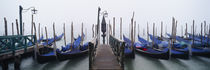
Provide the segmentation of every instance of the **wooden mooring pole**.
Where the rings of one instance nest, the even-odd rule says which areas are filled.
[[[113,36],[115,36],[115,17],[113,17]]]
[[[18,20],[16,18],[16,25],[17,31],[17,35],[19,35],[19,31]]]
[[[4,17],[5,29],[5,36],[9,35],[8,34],[7,27],[7,22],[6,17]]]
[[[63,24],[64,36],[64,43],[66,47],[66,38],[65,27],[65,23]]]
[[[46,39],[47,44],[48,42],[48,38],[47,27],[45,27]],[[46,46],[48,47],[48,43]]]
[[[23,29],[22,27],[23,31],[22,33],[23,33],[24,36],[24,30],[25,32],[24,26],[25,28],[25,23],[23,21]]]
[[[53,48],[55,54],[57,59],[56,50],[56,40],[52,43],[54,43]],[[55,28],[55,23],[53,23],[53,31],[54,39],[56,39]]]
[[[203,34],[203,23],[201,23],[201,46],[203,46],[203,36],[202,38]]]
[[[39,22],[38,30],[39,36],[39,40],[40,38],[40,24]]]
[[[73,27],[73,21],[71,24],[71,44],[73,44],[74,40]],[[71,45],[71,51],[73,49],[73,45]]]
[[[94,37],[94,23],[92,26],[92,37]]]
[[[14,23],[12,23],[12,35],[14,35]]]
[[[163,34],[162,36],[163,30],[163,22],[161,20],[161,40],[163,36]]]
[[[39,55],[39,47],[37,42],[35,42],[35,50]],[[35,40],[37,41],[37,38],[36,27],[35,23],[33,23],[35,36]]]
[[[149,41],[149,35],[148,37],[149,33],[149,29],[148,22],[147,23],[147,41]]]
[[[122,41],[122,16],[120,19],[120,38]]]

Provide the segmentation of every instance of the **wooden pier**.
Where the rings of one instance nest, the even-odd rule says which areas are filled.
[[[117,58],[112,51],[111,47],[108,45],[99,45],[96,52],[95,60],[93,61],[92,70],[101,70],[102,68],[102,70],[106,69],[117,70],[123,70],[123,67],[122,69],[119,63],[118,64]]]
[[[110,35],[109,40],[109,45],[101,44],[99,44],[97,38],[96,38],[91,42],[89,42],[89,70],[124,70],[124,49],[125,43],[117,39]]]

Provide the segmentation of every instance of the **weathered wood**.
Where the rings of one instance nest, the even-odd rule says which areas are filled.
[[[134,41],[135,43],[136,35],[136,20],[134,23]]]
[[[55,44],[53,44],[53,48],[55,55],[56,56],[57,56],[56,53],[56,41],[52,42]],[[53,31],[54,39],[56,39],[55,28],[55,23],[53,23]]]
[[[92,37],[94,37],[94,23],[92,26]]]
[[[194,25],[195,21],[193,19],[193,31],[192,29],[193,33],[193,41],[192,46],[194,46]]]
[[[31,35],[33,35],[33,15],[32,13],[32,17],[31,28]]]
[[[187,32],[188,34],[187,29],[187,22],[186,24],[185,35],[187,39]]]
[[[152,42],[152,46],[154,49],[154,40],[155,28],[155,23],[153,23],[153,36],[152,40],[153,38]]]
[[[112,28],[110,20],[109,19],[109,24],[110,30],[109,28],[110,31],[111,36],[112,34]]]
[[[181,37],[183,37],[183,26],[181,26]]]
[[[139,23],[138,26],[138,35],[141,35],[139,34],[140,30],[139,32],[140,28],[139,30]],[[144,33],[144,32],[143,31],[143,33]]]
[[[161,40],[163,36],[163,34],[162,36],[163,26],[163,22],[161,20]]]
[[[113,17],[113,36],[115,36],[115,17]]]
[[[207,33],[206,21],[204,21],[204,36],[208,34]],[[205,38],[204,39],[205,41]]]
[[[35,42],[35,47],[34,45],[35,54],[34,52],[35,56],[35,59],[37,59],[37,53],[40,54],[38,48],[39,50],[38,44],[39,43]],[[34,30],[35,33],[35,40],[37,40],[36,27],[35,23],[32,24],[34,27],[35,32]]]
[[[74,36],[73,31],[73,23],[72,21],[71,28],[71,43],[72,45],[74,41],[74,37],[73,34]],[[73,47],[74,46],[71,46],[71,50]]]
[[[65,23],[63,24],[64,36],[64,43],[66,47],[66,38],[65,27]]]
[[[107,33],[106,31],[107,39],[107,45],[109,45],[109,24],[105,24],[107,25],[106,29],[107,27]]]
[[[47,44],[48,42],[48,38],[47,27],[45,27],[46,39]],[[48,43],[46,46],[48,47]]]
[[[25,29],[24,26],[25,28],[25,23],[23,21],[23,29],[22,27],[23,31],[23,36],[24,34]]]
[[[12,35],[14,35],[14,24],[12,22]]]
[[[39,40],[40,38],[40,24],[39,22],[38,30],[39,36]]]
[[[203,34],[203,23],[201,23],[201,46],[203,46],[203,36],[202,38]]]
[[[120,18],[120,38],[122,41],[122,18]]]
[[[84,38],[83,35],[83,22],[81,25],[81,38],[82,36],[81,41],[81,45],[83,45]]]
[[[19,31],[18,20],[16,18],[16,25],[17,31],[17,35],[19,35]]]
[[[5,17],[4,17],[5,29],[5,36],[9,35],[8,34],[7,27],[7,21]]]
[[[147,41],[149,41],[149,35],[148,37],[149,33],[149,29],[148,22],[147,23]]]
[[[111,47],[110,49],[109,45],[99,45],[96,51],[96,53],[97,53],[92,66],[92,69],[89,70],[103,70],[107,69],[116,70],[122,70],[124,69],[120,67],[120,64],[118,64],[117,58],[112,52]]]

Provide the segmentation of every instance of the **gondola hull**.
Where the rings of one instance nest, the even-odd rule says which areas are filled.
[[[195,56],[201,56],[210,58],[210,49],[208,48],[209,49],[196,48],[192,48],[192,55]]]
[[[39,49],[39,53],[37,53],[37,62],[42,64],[47,62],[56,60],[56,56],[54,55],[49,55],[47,56],[43,54],[47,54],[53,52],[53,48],[48,47],[44,47]]]
[[[56,56],[55,55],[49,56],[45,56],[37,55],[37,59],[38,63],[42,63],[41,64],[52,61],[56,60]]]
[[[79,57],[86,55],[87,55],[89,50],[88,49],[86,50],[74,53],[57,53],[57,57],[59,61],[68,60],[66,59],[71,59]]]
[[[168,51],[164,53],[153,53],[146,51],[145,51],[141,49],[136,49],[136,53],[137,52],[145,56],[148,56],[153,58],[162,59],[168,60],[169,58],[169,51]]]
[[[171,57],[176,58],[185,59],[189,59],[189,51],[181,51],[173,49],[171,49]]]

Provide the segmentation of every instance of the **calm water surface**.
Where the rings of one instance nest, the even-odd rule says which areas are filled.
[[[164,60],[156,59],[140,55],[141,54],[136,53],[136,58],[134,59],[126,59],[125,62],[125,70],[209,70],[210,68],[210,58],[200,57],[192,57],[190,60],[176,59],[173,58],[169,60]],[[22,59],[21,65],[21,69],[24,70],[88,70],[89,64],[88,66],[89,62],[88,56],[84,56],[84,57],[62,61],[61,62],[57,61],[49,62],[44,64],[40,64],[36,62],[33,58],[34,57],[29,57]],[[14,66],[13,63],[10,63],[9,66],[9,70],[14,70]]]

